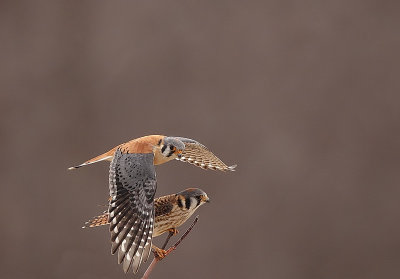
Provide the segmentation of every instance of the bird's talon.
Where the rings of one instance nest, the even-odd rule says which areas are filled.
[[[153,253],[156,259],[160,261],[161,260],[167,255],[167,251],[163,249],[161,249],[157,247],[153,247],[152,250]]]

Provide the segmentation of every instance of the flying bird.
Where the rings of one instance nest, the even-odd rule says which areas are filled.
[[[154,200],[155,214],[153,237],[159,236],[168,231],[175,233],[178,233],[177,228],[187,221],[194,212],[202,205],[209,202],[210,200],[206,193],[202,190],[197,188],[189,188],[178,193],[160,197]],[[106,212],[101,215],[94,217],[85,224],[84,228],[91,228],[109,224],[109,213]],[[113,242],[113,249],[115,253],[118,249],[118,262],[119,264],[126,260],[126,253],[122,251],[121,245],[121,241],[118,243]],[[161,258],[162,258],[166,251],[161,249],[152,244],[153,251]],[[127,272],[128,264],[124,264],[124,271]],[[114,227],[112,223],[110,227]],[[123,244],[124,240],[121,239]]]
[[[154,165],[159,165],[175,159],[193,164],[204,169],[208,169],[224,171],[228,170],[233,171],[237,165],[228,166],[224,163],[201,143],[191,139],[180,137],[171,137],[160,135],[149,135],[126,142],[119,145],[106,152],[91,159],[77,166],[70,167],[69,170],[75,169],[102,161],[111,161],[116,150],[119,149],[124,153],[135,154],[142,153],[146,154],[153,153],[154,157]]]

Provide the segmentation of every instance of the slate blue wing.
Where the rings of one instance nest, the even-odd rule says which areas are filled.
[[[110,165],[109,182],[109,186],[111,199],[108,210],[112,245],[111,254],[118,252],[118,263],[123,263],[123,268],[126,274],[131,267],[136,274],[142,260],[146,261],[149,256],[152,239],[154,219],[154,197],[156,190],[156,175],[153,161],[154,157],[153,153],[139,154],[129,154],[123,153],[118,149],[115,153],[112,161]]]

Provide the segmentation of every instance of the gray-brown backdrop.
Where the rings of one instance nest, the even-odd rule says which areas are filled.
[[[0,42],[1,204],[1,243],[0,262],[1,278],[133,278],[132,274],[124,275],[115,256],[110,255],[109,233],[105,227],[90,231],[81,229],[84,221],[104,210],[108,193],[108,164],[103,163],[75,171],[67,171],[67,167],[81,162],[129,139],[149,134],[179,135],[199,140],[229,164],[238,163],[237,171],[231,174],[206,171],[177,161],[158,167],[158,196],[176,192],[190,186],[204,189],[213,201],[199,210],[199,223],[177,251],[156,267],[152,278],[400,278],[399,171],[399,64],[398,1],[250,1],[136,0],[125,1],[0,1]]]

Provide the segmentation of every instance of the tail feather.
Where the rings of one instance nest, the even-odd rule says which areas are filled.
[[[85,225],[81,228],[91,228],[105,225],[109,224],[108,219],[108,213],[104,213],[104,214],[97,216],[93,217],[93,218],[86,222],[85,221]]]
[[[105,153],[89,160],[79,165],[68,168],[68,170],[71,170],[79,168],[85,166],[102,161],[106,160],[111,161],[113,156],[113,152],[108,152],[106,153]],[[111,153],[111,155],[109,154]]]

